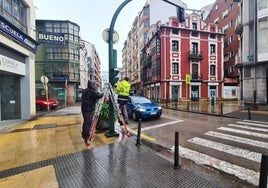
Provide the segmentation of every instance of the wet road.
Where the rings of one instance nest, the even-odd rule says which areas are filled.
[[[254,185],[258,185],[259,181],[259,176],[261,157],[262,153],[268,155],[268,122],[259,122],[219,116],[207,115],[196,113],[192,113],[165,109],[161,120],[144,121],[141,123],[142,133],[151,138],[152,142],[165,147],[167,150],[174,151],[175,135],[175,131],[179,132],[180,157],[190,159],[196,163],[211,167],[237,177]],[[131,122],[130,127],[136,130],[137,126],[137,122]]]

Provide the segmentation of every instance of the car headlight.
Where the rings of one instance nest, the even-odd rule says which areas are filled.
[[[158,110],[161,110],[162,109],[160,105],[158,108]]]
[[[138,108],[137,111],[141,112],[145,112],[146,110],[142,108]]]

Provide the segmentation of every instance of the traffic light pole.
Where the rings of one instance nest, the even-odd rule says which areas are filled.
[[[114,80],[112,72],[112,68],[113,69],[118,67],[113,67],[115,66],[113,62],[113,38],[114,28],[115,22],[120,12],[126,4],[133,0],[125,0],[117,9],[113,16],[112,20],[110,25],[108,38],[109,52],[109,81],[112,85],[111,81]],[[109,131],[105,134],[107,137],[111,137],[118,136],[118,133],[115,132],[114,125],[114,109],[112,103],[111,105],[111,100],[109,100],[110,102],[110,112]]]
[[[112,85],[116,83],[111,83],[114,80],[112,72],[113,69],[117,68],[115,64],[114,62],[113,64],[113,40],[114,28],[115,22],[120,12],[126,4],[133,0],[125,0],[117,9],[114,14],[111,22],[110,25],[108,37],[108,43],[109,63],[109,82],[112,84]],[[118,133],[115,132],[114,127],[114,108],[111,106],[114,106],[110,104],[110,110],[109,133],[108,131],[105,135],[108,137],[111,137],[118,136]],[[168,0],[161,0],[172,5],[178,7],[180,7],[173,3]]]

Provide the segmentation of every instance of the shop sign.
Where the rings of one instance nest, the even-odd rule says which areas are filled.
[[[15,60],[2,55],[0,55],[0,70],[1,70],[17,74],[25,76],[25,64]]]
[[[63,44],[65,43],[64,34],[62,33],[54,33],[39,31],[38,34],[38,42],[41,43],[50,43]]]
[[[60,74],[53,74],[51,79],[54,80],[65,80],[63,81],[69,80],[69,76],[68,75]]]
[[[34,51],[37,51],[37,44],[35,40],[29,37],[14,26],[6,21],[0,15],[0,30],[12,37],[16,39],[16,40],[25,45]]]

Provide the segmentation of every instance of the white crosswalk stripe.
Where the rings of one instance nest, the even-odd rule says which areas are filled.
[[[179,151],[180,156],[194,161],[198,164],[208,165],[214,168],[218,169],[227,173],[233,175],[254,185],[258,186],[260,173],[253,170],[243,167],[243,165],[239,166],[239,163],[235,164],[228,162],[228,158],[224,161],[208,155],[206,153],[213,155],[213,152],[206,152],[210,149],[214,150],[223,154],[223,157],[226,153],[239,158],[253,161],[255,163],[260,165],[261,161],[262,153],[260,153],[246,149],[250,146],[254,146],[255,149],[260,148],[256,151],[262,151],[267,154],[268,150],[268,123],[266,122],[244,120],[217,128],[218,131],[209,131],[203,134],[207,138],[196,137],[189,139],[188,142],[197,146],[202,146],[194,150],[180,146]],[[232,145],[238,143],[240,147]],[[228,141],[228,144],[222,143],[224,141]],[[174,152],[174,146],[170,149]],[[188,146],[192,147],[193,145]]]
[[[254,127],[246,125],[231,124],[228,124],[229,127],[243,128],[244,129],[253,130],[265,132],[268,132],[268,127],[267,129]]]
[[[251,139],[235,136],[230,135],[216,132],[212,131],[208,131],[210,132],[205,133],[205,135],[209,135],[210,136],[219,138],[232,141],[245,144],[248,145],[250,145],[263,148],[266,149],[268,148],[268,143],[266,142],[258,141]]]
[[[242,149],[232,146],[216,142],[201,138],[195,137],[194,138],[187,140],[189,141],[196,144],[207,147],[223,152],[231,154],[235,156],[243,157],[244,158],[257,162],[261,162],[261,155],[260,153],[252,152],[248,150]]]
[[[265,129],[265,127],[268,128],[268,124],[264,124],[252,122],[244,121],[239,121],[236,123],[242,124],[256,126],[260,127],[264,127]]]
[[[225,127],[220,127],[217,129],[227,131],[229,132],[242,134],[251,136],[255,137],[264,138],[268,139],[268,134],[257,133],[255,132],[241,130]]]

